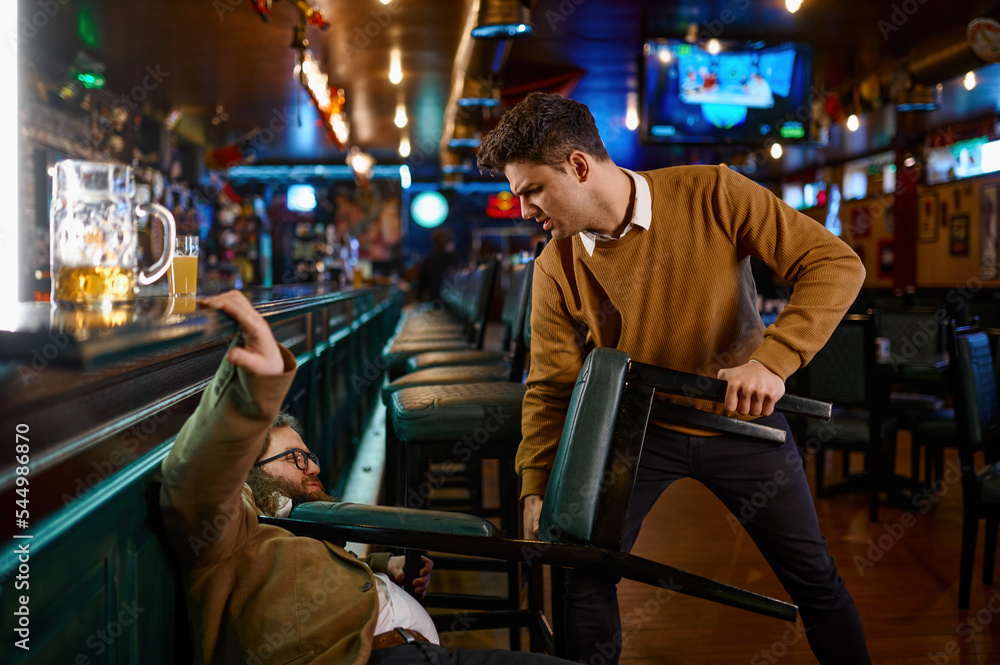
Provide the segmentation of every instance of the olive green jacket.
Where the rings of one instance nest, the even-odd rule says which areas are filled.
[[[182,566],[198,662],[214,664],[283,665],[306,663],[364,664],[368,661],[378,610],[377,592],[370,566],[334,543],[294,535],[277,527],[258,524],[259,512],[244,481],[291,384],[297,363],[291,353],[282,348],[286,372],[276,376],[255,376],[224,361],[162,465],[163,481],[160,502],[168,536]],[[384,571],[389,555],[378,555],[378,560],[368,563]]]

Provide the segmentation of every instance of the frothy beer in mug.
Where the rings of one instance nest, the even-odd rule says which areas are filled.
[[[133,298],[136,288],[136,271],[130,268],[112,267],[64,267],[58,269],[54,276],[53,290],[57,301],[88,304],[99,304],[105,302],[127,302]]]

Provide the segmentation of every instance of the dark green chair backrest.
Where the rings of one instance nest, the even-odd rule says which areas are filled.
[[[918,361],[922,358],[941,354],[945,349],[945,333],[947,318],[943,321],[938,320],[943,308],[937,307],[913,307],[902,309],[892,309],[880,310],[877,316],[877,336],[889,339],[890,357],[900,361]]]
[[[875,359],[875,337],[873,316],[869,314],[850,314],[844,317],[827,342],[806,366],[807,394],[810,398],[832,402],[838,406],[869,406]]]
[[[966,328],[956,328],[953,340],[953,375],[956,418],[960,452],[965,448],[969,456],[968,464],[964,459],[962,465],[972,466],[971,454],[988,443],[995,442],[1000,418],[993,362],[987,334],[978,330],[974,325]],[[986,452],[989,459],[991,450]]]
[[[511,270],[509,287],[506,293],[501,313],[501,321],[514,332],[521,312],[522,298],[527,278],[530,273],[531,263],[521,263],[512,266]]]
[[[616,420],[629,366],[629,354],[612,348],[598,348],[593,350],[585,360],[572,393],[564,427],[544,499],[540,522],[540,540],[560,542],[593,542],[597,545],[620,548],[621,534],[616,534],[618,542],[596,542],[594,527],[603,493],[607,491],[606,482],[618,480],[608,473],[615,461],[614,434]]]

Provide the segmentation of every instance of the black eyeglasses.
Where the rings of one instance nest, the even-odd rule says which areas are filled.
[[[303,471],[308,470],[308,460],[311,460],[318,468],[318,457],[316,454],[297,448],[288,450],[269,458],[255,463],[253,467],[258,467],[275,460],[292,455],[296,467]]]

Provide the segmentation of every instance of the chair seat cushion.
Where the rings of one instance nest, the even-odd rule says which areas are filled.
[[[943,405],[943,399],[935,395],[915,393],[891,392],[889,398],[891,406],[895,408],[902,408],[919,410],[921,412],[927,412],[941,409]]]
[[[289,517],[293,519],[332,525],[376,527],[457,535],[488,537],[502,537],[502,532],[493,524],[482,518],[462,513],[349,503],[319,502],[306,502],[294,508]]]
[[[521,408],[526,387],[522,384],[507,382],[491,382],[459,385],[411,387],[395,392],[390,401],[388,409],[397,438],[402,441],[462,441],[466,436],[473,435],[481,429],[488,439],[503,440],[519,440],[521,436]]]
[[[465,341],[453,340],[432,340],[430,341],[417,341],[393,343],[383,355],[385,365],[391,368],[405,368],[408,359],[418,354],[435,351],[455,351],[468,350],[468,345]]]
[[[509,368],[509,356],[503,352],[495,351],[471,350],[448,350],[442,351],[436,350],[410,356],[407,362],[407,371],[413,372],[434,367],[453,366],[486,365],[497,365],[506,364]]]
[[[925,415],[913,423],[910,430],[915,443],[924,446],[935,446],[939,447],[956,445],[957,432],[954,409],[939,409]]]
[[[382,403],[388,406],[392,396],[395,392],[409,387],[422,386],[464,384],[485,382],[508,381],[510,377],[510,370],[502,365],[481,365],[477,366],[456,366],[436,367],[407,374],[387,385],[382,388]]]
[[[452,331],[431,331],[409,332],[403,331],[393,339],[393,344],[410,345],[421,342],[442,341],[452,341],[460,345],[467,344],[467,338],[463,331],[456,332]]]
[[[863,445],[869,443],[869,411],[860,409],[852,409],[834,408],[832,419],[828,424],[811,419],[806,422],[805,431],[805,439],[816,438],[821,441],[829,440],[842,444],[854,444]],[[899,429],[899,420],[893,417],[883,418],[882,427],[882,436],[887,437]]]
[[[977,473],[977,482],[980,486],[981,494],[981,501],[985,503],[1000,504],[1000,463],[996,463],[985,467]]]

